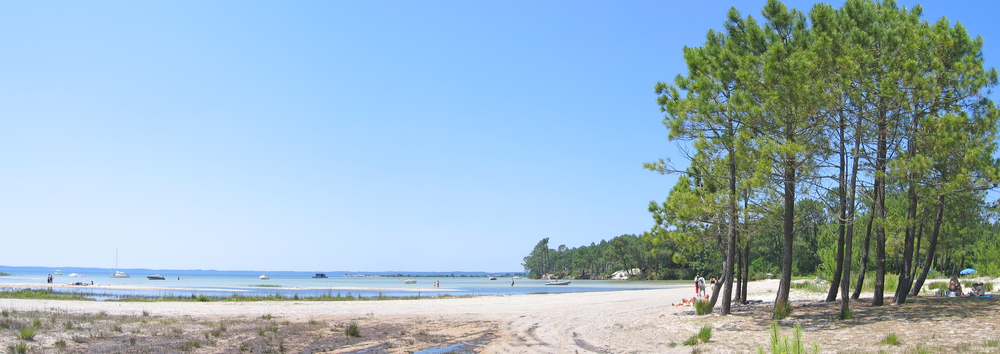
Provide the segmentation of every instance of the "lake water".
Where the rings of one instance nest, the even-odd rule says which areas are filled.
[[[77,293],[100,300],[128,297],[168,297],[202,295],[214,297],[243,296],[260,296],[279,295],[285,297],[317,297],[322,295],[376,297],[381,295],[391,297],[418,296],[422,297],[480,295],[512,295],[544,293],[591,292],[654,289],[690,286],[689,281],[624,281],[572,280],[571,285],[561,286],[545,285],[545,280],[515,279],[511,287],[511,276],[498,276],[496,281],[484,276],[471,276],[479,273],[465,272],[470,276],[456,276],[411,272],[415,284],[405,284],[400,277],[386,275],[362,277],[345,277],[344,272],[326,273],[329,278],[313,278],[313,272],[219,271],[191,270],[147,270],[121,269],[132,278],[109,278],[111,270],[90,268],[59,268],[64,275],[54,275],[54,285],[80,282],[131,288],[115,289],[85,286],[63,288],[54,286],[53,291]],[[58,268],[33,267],[0,267],[0,272],[12,274],[0,278],[0,283],[26,283],[38,288],[45,288],[47,275],[55,272]],[[148,280],[145,276],[155,274],[163,275],[166,280]],[[268,275],[269,280],[260,280],[259,275]],[[85,277],[68,277],[73,272]],[[433,286],[435,281],[440,281],[440,289]],[[351,274],[375,274],[361,272]]]

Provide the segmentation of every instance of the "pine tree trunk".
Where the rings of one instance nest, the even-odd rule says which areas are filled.
[[[929,272],[932,262],[935,258],[935,252],[941,224],[943,219],[944,203],[944,197],[939,195],[938,202],[938,206],[933,229],[929,241],[925,264],[911,291],[911,296],[916,296],[923,284]]]
[[[744,260],[745,266],[743,270],[743,282],[741,298],[743,304],[748,303],[748,287],[749,281],[750,249],[749,241],[743,250],[744,256]]]
[[[907,173],[907,179],[908,187],[907,194],[908,200],[906,220],[907,224],[905,231],[904,247],[895,297],[895,304],[900,305],[905,304],[907,296],[910,290],[912,279],[910,276],[914,249],[914,243],[916,231],[916,224],[914,224],[917,218],[916,214],[918,199],[915,183],[912,171]],[[911,140],[908,144],[907,150],[907,154],[910,158],[916,155],[915,142]],[[910,134],[915,134],[918,127],[915,121],[912,128],[913,132]]]
[[[878,127],[877,157],[875,167],[876,172],[875,175],[874,192],[876,197],[875,216],[879,222],[876,226],[876,269],[874,289],[873,306],[882,306],[884,303],[884,298],[886,251],[885,246],[886,240],[885,227],[884,222],[886,218],[885,211],[885,190],[886,168],[887,145],[888,135],[885,113],[882,112]]]
[[[784,156],[784,171],[783,175],[784,189],[783,240],[783,255],[781,276],[775,302],[775,306],[780,306],[787,305],[789,301],[789,296],[793,255],[794,227],[795,187],[796,171],[794,161],[794,157],[789,153]],[[786,127],[786,131],[790,131],[792,127]],[[790,142],[794,139],[786,139]]]
[[[858,300],[862,290],[867,269],[867,265],[869,262],[869,256],[871,233],[874,219],[873,215],[869,220],[864,243],[864,247],[862,251],[862,258],[857,282],[855,290],[850,299]]]
[[[860,156],[860,125],[859,123],[855,136],[855,146],[852,152],[854,157],[851,167],[851,171],[849,204],[849,211],[847,221],[847,227],[845,239],[845,256],[843,262],[843,275],[841,279],[841,317],[850,311],[850,285],[853,250],[853,245],[854,227],[856,219],[856,208],[858,164]]]
[[[847,201],[846,192],[847,188],[846,169],[846,153],[844,116],[840,115],[839,138],[840,162],[838,180],[839,187],[838,194],[838,230],[837,253],[835,270],[830,281],[830,288],[826,300],[828,302],[832,302],[836,300],[837,293],[840,289],[840,285],[843,268],[845,249],[845,239],[847,216]]]

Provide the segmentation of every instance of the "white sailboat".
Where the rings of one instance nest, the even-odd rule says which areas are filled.
[[[118,260],[118,250],[116,247],[116,252],[115,271],[109,276],[112,278],[129,278],[131,277],[127,274],[123,272],[117,270]]]

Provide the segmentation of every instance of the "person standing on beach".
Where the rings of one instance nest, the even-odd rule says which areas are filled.
[[[700,295],[699,283],[698,281],[701,276],[701,274],[699,273],[697,273],[694,279],[695,286],[696,292],[696,297],[699,293]]]
[[[699,273],[698,280],[698,287],[700,290],[699,296],[700,295],[703,297],[707,296],[706,293],[705,279]]]

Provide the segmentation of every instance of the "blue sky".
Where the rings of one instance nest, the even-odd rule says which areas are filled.
[[[642,170],[642,162],[677,156],[656,105],[653,85],[685,72],[681,48],[701,45],[708,28],[720,29],[730,5],[757,17],[765,1],[487,2],[449,1],[157,2],[0,2],[0,232],[4,249],[0,264],[14,266],[112,266],[117,247],[120,267],[240,270],[304,270],[519,271],[522,259],[542,237],[573,247],[649,229],[648,201],[663,199],[675,179]],[[973,35],[985,37],[987,66],[998,67],[1000,32],[993,18],[1000,5],[984,2],[924,2],[925,18],[960,20]],[[788,5],[808,11],[814,2],[795,2]]]

